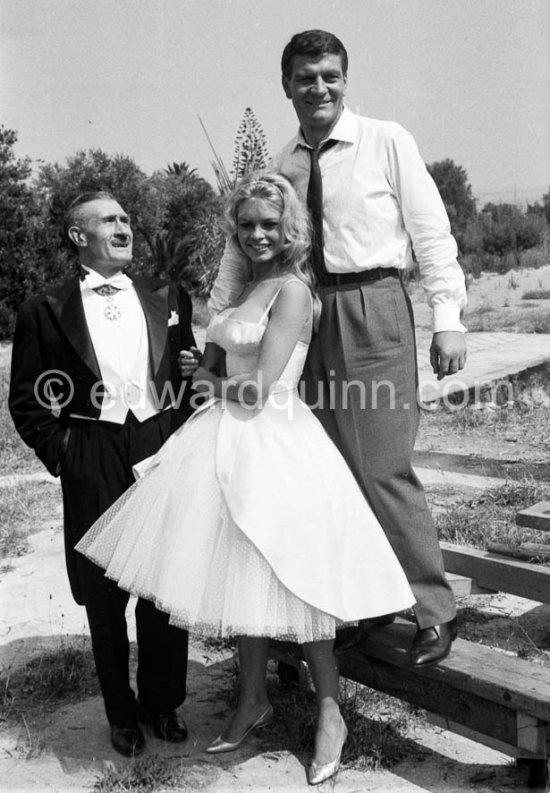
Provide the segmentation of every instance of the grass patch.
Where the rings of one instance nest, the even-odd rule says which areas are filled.
[[[180,757],[155,754],[115,765],[110,765],[102,774],[97,776],[93,789],[94,793],[144,793],[161,793],[161,791],[176,790],[182,793],[189,793],[207,789],[216,790],[219,773],[216,766],[204,762],[200,763],[196,761],[192,763]]]
[[[0,525],[0,559],[22,555],[28,548],[27,537],[41,528],[45,519],[55,519],[56,512],[60,509],[61,501],[61,494],[57,485],[46,482],[23,481],[12,486],[0,488],[0,511],[2,518]]]
[[[340,683],[341,693],[342,713],[348,727],[349,733],[342,757],[343,764],[348,767],[361,770],[375,770],[392,767],[406,758],[414,756],[418,759],[428,753],[410,737],[414,729],[425,722],[423,714],[411,705],[398,699],[350,681],[345,680]]]
[[[89,637],[83,637],[78,644],[62,644],[58,651],[44,653],[11,672],[4,673],[0,679],[2,698],[0,718],[10,724],[32,721],[56,709],[62,704],[80,701],[99,693],[99,685],[96,674]]]
[[[9,377],[9,346],[3,345],[0,350],[0,476],[16,473],[24,473],[41,470],[42,466],[31,449],[23,443],[16,431],[8,409]]]
[[[550,300],[550,290],[538,289],[540,290],[533,290],[525,292],[522,296],[522,300]]]
[[[546,308],[536,307],[526,313],[521,305],[516,308],[512,306],[505,311],[496,311],[489,308],[483,311],[475,310],[471,312],[466,312],[463,321],[470,332],[499,332],[504,331],[520,333],[532,333],[543,334],[550,333],[550,313]]]
[[[466,433],[471,430],[485,429],[496,436],[513,428],[520,434],[523,425],[527,431],[534,422],[533,431],[539,421],[541,431],[548,422],[548,410],[550,399],[544,388],[536,389],[514,396],[512,391],[503,386],[488,392],[486,400],[475,405],[471,404],[463,408],[459,406],[453,407],[449,398],[449,407],[439,413],[426,414],[426,421],[434,419],[452,430],[461,433]],[[542,430],[540,436],[542,441]]]
[[[210,651],[216,653],[223,653],[236,650],[236,637],[215,637],[203,636],[199,637],[195,636],[195,642],[201,644],[206,651]]]
[[[531,481],[515,482],[510,481],[498,487],[486,491],[471,498],[458,498],[448,510],[440,513],[435,519],[440,539],[461,545],[485,550],[488,542],[498,542],[510,545],[518,545],[522,542],[529,541],[540,542],[540,532],[516,526],[515,517],[518,510],[525,508],[539,501],[550,499],[550,486],[545,483]]]
[[[389,768],[412,754],[423,754],[423,749],[409,737],[413,727],[424,721],[418,711],[410,705],[395,698],[341,678],[340,687],[340,701],[341,711],[350,732],[342,754],[342,764],[347,767],[362,770]],[[308,684],[281,683],[276,672],[277,664],[271,660],[268,667],[267,685],[268,695],[274,709],[274,719],[257,735],[263,752],[286,750],[308,756],[313,754],[317,715],[317,706],[313,686],[308,676]],[[228,676],[227,702],[232,710],[237,707],[239,669],[236,664],[234,675]]]
[[[414,723],[419,724],[418,712],[408,704],[384,694],[347,680],[341,679],[340,694],[341,711],[348,727],[349,735],[342,754],[342,764],[347,767],[362,770],[372,770],[391,767],[405,758],[423,751],[408,735]],[[274,709],[274,718],[272,723],[262,731],[263,751],[283,747],[296,753],[313,754],[317,714],[316,698],[312,686],[281,685],[275,674],[268,676],[268,694]]]
[[[97,777],[93,790],[97,793],[147,793],[168,789],[189,790],[189,770],[183,761],[175,761],[168,758],[155,755],[147,758],[134,760],[129,764],[122,767],[110,766],[101,776]]]
[[[494,460],[505,458],[508,462],[515,459],[519,468],[527,474],[530,462],[547,461],[550,450],[550,362],[529,371],[480,389],[474,389],[466,396],[461,393],[457,394],[455,405],[453,395],[432,409],[422,411],[417,448],[449,453],[473,454]]]

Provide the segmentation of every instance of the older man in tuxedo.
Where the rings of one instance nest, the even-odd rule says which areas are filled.
[[[14,339],[9,406],[17,430],[52,474],[62,479],[66,562],[73,597],[86,608],[97,670],[114,748],[125,756],[138,755],[146,743],[138,722],[148,723],[157,737],[169,742],[186,740],[187,728],[175,711],[185,699],[188,633],[170,625],[167,617],[146,600],[138,599],[135,613],[138,646],[137,701],[129,680],[129,646],[125,613],[129,595],[103,576],[103,571],[74,550],[74,546],[96,519],[133,483],[132,466],[155,452],[190,413],[188,385],[178,372],[178,352],[193,345],[190,298],[183,288],[158,279],[126,276],[123,269],[131,262],[133,236],[128,216],[112,195],[101,191],[80,195],[69,208],[66,219],[68,237],[79,255],[80,274],[23,304],[19,312]]]

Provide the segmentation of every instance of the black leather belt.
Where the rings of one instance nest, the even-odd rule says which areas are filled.
[[[321,287],[328,286],[340,286],[364,283],[383,279],[389,277],[399,277],[401,271],[396,268],[379,267],[360,271],[340,274],[334,273],[324,273],[318,279]]]

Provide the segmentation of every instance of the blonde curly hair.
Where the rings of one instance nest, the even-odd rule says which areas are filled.
[[[280,258],[279,268],[281,272],[288,271],[304,282],[316,298],[316,279],[309,263],[311,247],[311,226],[307,210],[298,197],[290,181],[284,175],[272,170],[256,170],[248,173],[239,181],[227,199],[224,212],[225,230],[228,240],[242,252],[237,236],[238,212],[242,203],[253,198],[258,198],[273,206],[280,214],[280,227],[286,243]]]

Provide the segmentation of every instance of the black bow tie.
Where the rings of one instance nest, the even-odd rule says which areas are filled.
[[[103,284],[103,285],[93,288],[93,291],[100,295],[104,297],[108,297],[122,290],[110,284]]]

